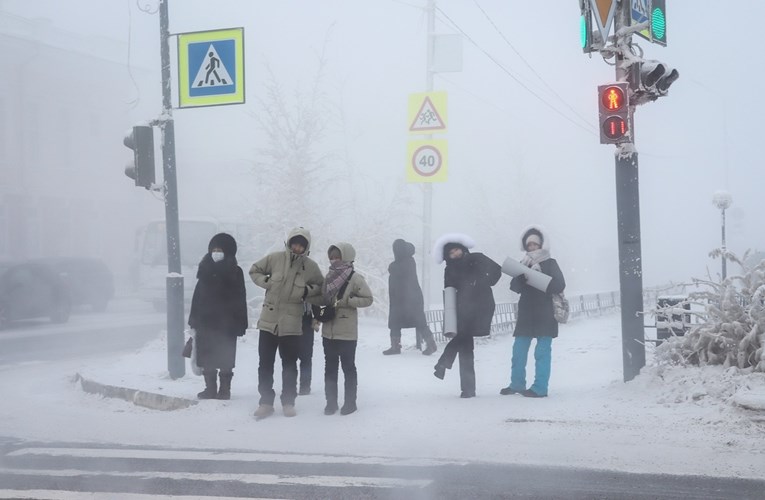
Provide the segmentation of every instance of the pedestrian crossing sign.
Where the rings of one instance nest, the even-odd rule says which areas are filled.
[[[220,30],[178,34],[178,60],[179,108],[236,104],[245,103],[244,80],[243,28],[233,28]]]

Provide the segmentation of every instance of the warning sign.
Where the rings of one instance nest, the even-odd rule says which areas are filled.
[[[446,104],[447,96],[447,92],[431,92],[425,93],[409,94],[409,133],[420,134],[441,133],[446,132],[447,128]]]
[[[413,183],[424,182],[445,182],[447,179],[447,141],[443,139],[435,139],[437,140],[419,141],[410,141],[408,147],[408,159],[406,171],[407,178],[407,182]]]

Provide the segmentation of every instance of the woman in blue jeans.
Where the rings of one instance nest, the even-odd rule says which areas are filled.
[[[549,246],[545,240],[545,234],[539,226],[532,226],[523,233],[521,240],[522,246],[526,253],[521,262],[528,267],[548,275],[552,278],[545,292],[528,285],[525,274],[517,275],[511,282],[510,289],[521,295],[518,304],[518,315],[514,335],[510,385],[500,390],[501,395],[518,394],[528,397],[538,398],[547,396],[551,367],[551,351],[552,339],[558,337],[558,324],[553,315],[552,295],[563,292],[565,285],[564,277],[556,261],[550,257]],[[534,352],[535,366],[535,374],[534,383],[528,389],[526,385],[526,364],[532,339],[537,339]]]

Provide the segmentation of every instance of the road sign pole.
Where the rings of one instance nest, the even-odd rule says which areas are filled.
[[[422,279],[422,287],[425,310],[431,309],[430,279],[431,247],[432,235],[431,237],[432,225],[432,209],[433,187],[431,182],[425,182],[423,188],[423,242],[421,251],[422,261],[421,269]],[[434,74],[432,70],[433,50],[433,40],[435,25],[435,0],[428,0],[427,11],[427,20],[426,83],[426,91],[430,93],[433,89]],[[426,139],[432,139],[432,134],[428,134]]]
[[[163,116],[161,121],[165,211],[168,267],[168,274],[166,278],[167,322],[167,358],[169,375],[173,380],[185,376],[185,360],[181,355],[184,343],[184,280],[181,269],[179,230],[179,221],[174,128],[171,99],[168,0],[160,0],[161,71],[163,103]]]
[[[623,363],[623,378],[625,382],[634,379],[645,365],[645,353],[642,268],[640,224],[638,155],[634,145],[635,135],[634,118],[629,125],[630,142],[617,145],[615,156],[615,168],[619,261]],[[622,1],[618,3],[615,19],[614,32],[619,33],[620,28],[629,26],[630,14],[630,2]],[[627,81],[627,71],[623,67],[623,53],[617,50],[616,65],[616,82]],[[617,37],[617,43],[623,50],[630,50],[627,46],[630,34],[624,39]]]

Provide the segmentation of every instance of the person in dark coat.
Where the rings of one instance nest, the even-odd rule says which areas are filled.
[[[452,287],[457,290],[457,333],[446,346],[434,369],[434,375],[441,380],[445,377],[445,370],[452,367],[456,357],[459,355],[461,392],[461,398],[471,398],[476,396],[476,385],[474,365],[474,337],[489,336],[495,307],[495,303],[491,287],[497,283],[501,276],[501,266],[482,253],[472,253],[468,250],[474,246],[473,240],[468,236],[459,234],[448,234],[441,237],[436,243],[433,253],[437,263],[446,261],[444,276],[444,288]]]
[[[566,286],[564,277],[555,259],[550,258],[549,245],[540,226],[532,226],[524,231],[521,239],[522,247],[526,252],[521,262],[530,268],[542,272],[552,278],[545,291],[541,291],[527,284],[526,274],[519,275],[512,279],[510,287],[512,291],[520,294],[512,355],[510,384],[499,392],[503,395],[520,393],[524,396],[538,398],[547,396],[551,367],[551,351],[552,339],[558,337],[558,324],[554,317],[552,295],[563,292]],[[528,353],[532,339],[537,339],[534,353],[535,363],[535,380],[531,387],[526,388],[526,368]]]
[[[422,291],[417,278],[417,270],[414,258],[415,248],[413,244],[402,239],[398,239],[393,242],[394,261],[389,265],[389,311],[388,326],[390,330],[391,347],[383,352],[384,355],[401,354],[401,329],[406,328],[416,328],[417,344],[419,349],[421,338],[427,346],[421,354],[432,355],[437,349],[432,333],[427,324],[424,312],[424,304]]]
[[[236,341],[238,336],[243,336],[248,326],[246,295],[243,273],[236,260],[237,243],[233,237],[225,233],[218,233],[210,240],[207,253],[202,259],[198,267],[197,277],[198,281],[193,294],[188,322],[189,326],[196,331],[195,339],[197,352],[197,365],[202,369],[205,382],[205,389],[197,395],[201,399],[230,399],[230,390],[236,355]],[[220,390],[217,386],[218,369],[220,372]]]

